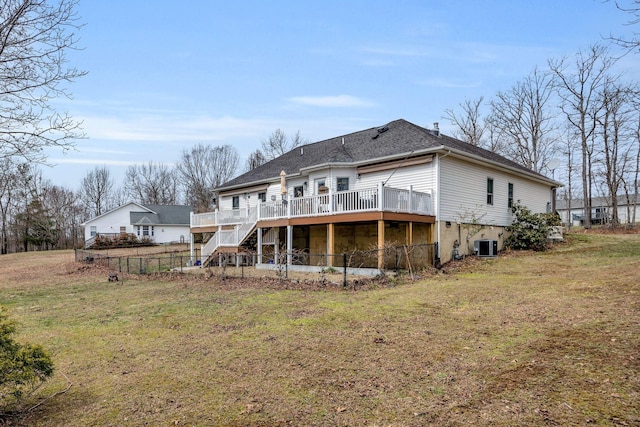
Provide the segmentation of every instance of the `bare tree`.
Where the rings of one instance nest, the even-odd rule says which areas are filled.
[[[603,170],[604,182],[611,201],[611,223],[613,227],[619,223],[617,195],[628,173],[627,169],[632,160],[630,155],[631,151],[631,138],[633,131],[630,127],[631,121],[631,115],[634,111],[632,104],[628,102],[633,92],[630,88],[614,84],[608,84],[603,87],[601,96],[603,108],[602,114],[597,118],[602,142],[601,150],[602,158],[601,162]]]
[[[629,3],[618,1],[615,2],[616,7],[621,11],[631,15],[631,19],[628,23],[629,26],[635,26],[640,24],[640,0],[633,0]],[[638,49],[637,53],[640,53],[640,33],[634,30],[630,37],[615,36],[611,35],[607,38],[624,49],[633,50]]]
[[[83,220],[84,210],[79,197],[71,190],[47,183],[42,190],[42,203],[46,211],[52,220],[52,237],[51,241],[52,247],[62,249],[71,248],[75,248],[78,243],[82,241],[83,236],[80,224]]]
[[[452,134],[457,138],[475,146],[479,146],[483,145],[484,137],[488,124],[481,116],[481,107],[484,97],[481,97],[475,100],[466,100],[458,106],[462,110],[459,113],[452,109],[446,109],[445,114],[443,118],[447,119],[455,128]]]
[[[577,132],[580,138],[582,157],[582,178],[584,209],[584,226],[589,229],[592,223],[591,208],[591,198],[592,170],[591,166],[593,149],[592,141],[597,125],[597,117],[601,109],[601,105],[597,98],[599,92],[609,77],[608,73],[612,66],[614,61],[608,54],[606,48],[600,45],[592,45],[587,52],[580,51],[575,58],[575,64],[571,67],[567,58],[549,61],[550,69],[554,77],[558,93],[561,99],[561,108],[568,122]]]
[[[556,129],[549,103],[553,91],[551,75],[539,72],[536,67],[530,75],[506,92],[498,92],[495,100],[491,101],[491,123],[502,139],[501,150],[505,156],[537,172],[542,172],[552,158],[557,138]]]
[[[251,153],[247,159],[245,166],[245,171],[250,171],[258,167],[267,162],[267,160],[263,153],[258,149]]]
[[[565,199],[567,214],[567,226],[570,230],[573,220],[571,214],[573,195],[573,180],[575,165],[574,166],[576,148],[577,144],[575,136],[571,131],[571,128],[567,127],[562,153],[566,159],[566,185],[563,194]]]
[[[154,163],[151,161],[145,164],[135,165],[129,166],[126,172],[125,183],[125,188],[128,194],[133,200],[143,204],[170,205],[177,204],[178,194],[178,183],[176,171],[161,163]]]
[[[0,168],[0,253],[5,254],[9,253],[9,238],[11,217],[17,200],[20,189],[19,181],[20,173],[20,168],[25,166],[18,165],[12,158],[1,159]]]
[[[76,48],[78,40],[75,31],[80,29],[74,9],[78,0],[0,0],[0,158],[17,157],[33,162],[43,162],[47,159],[43,148],[55,146],[65,150],[74,146],[74,140],[84,136],[78,122],[65,113],[56,112],[50,101],[57,97],[71,97],[64,85],[87,73],[68,66],[67,51]]]
[[[87,208],[89,218],[101,215],[114,207],[112,200],[113,196],[114,183],[109,170],[105,165],[100,167],[96,167],[91,171],[88,172],[82,180],[80,191],[80,197],[83,203]]]
[[[310,142],[305,138],[301,137],[300,133],[298,130],[291,139],[280,129],[278,129],[270,135],[268,139],[262,141],[261,146],[261,152],[265,159],[269,161],[284,154],[301,145],[304,145]]]
[[[236,149],[230,145],[214,146],[198,144],[190,150],[184,150],[176,167],[179,178],[184,188],[186,203],[194,207],[197,212],[205,212],[211,210],[215,201],[215,189],[235,175],[239,161],[239,156]]]

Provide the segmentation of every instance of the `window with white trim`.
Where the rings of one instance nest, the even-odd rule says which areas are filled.
[[[488,178],[487,181],[487,195],[486,199],[488,205],[493,205],[494,195],[493,190],[493,186],[494,182],[493,178]]]
[[[349,178],[347,177],[338,177],[337,180],[337,191],[348,191],[349,189]]]
[[[512,183],[508,183],[508,207],[510,210],[513,206],[514,194],[514,184]]]

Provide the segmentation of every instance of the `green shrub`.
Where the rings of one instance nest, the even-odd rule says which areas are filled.
[[[5,309],[0,307],[0,410],[5,409],[8,404],[18,401],[30,392],[34,390],[52,374],[54,369],[51,357],[41,346],[37,345],[17,343],[12,337],[16,332],[15,322],[9,319]]]
[[[505,246],[512,249],[521,250],[531,249],[537,251],[542,251],[546,250],[549,244],[547,238],[551,226],[560,225],[560,216],[556,213],[533,213],[518,201],[512,207],[512,211],[515,217],[512,225],[505,229],[512,234],[505,240]]]

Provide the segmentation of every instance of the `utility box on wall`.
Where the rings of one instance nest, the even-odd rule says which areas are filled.
[[[498,244],[497,240],[474,240],[474,250],[476,255],[482,257],[494,257],[498,255]]]

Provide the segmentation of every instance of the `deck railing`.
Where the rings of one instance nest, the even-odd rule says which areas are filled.
[[[193,214],[191,220],[191,228],[214,226],[253,224],[257,221],[287,218],[309,217],[349,213],[373,211],[387,211],[428,215],[433,215],[433,201],[430,193],[418,192],[411,189],[398,189],[380,185],[376,187],[332,193],[300,197],[287,200],[264,202],[255,207],[240,209],[218,211],[200,214]]]

